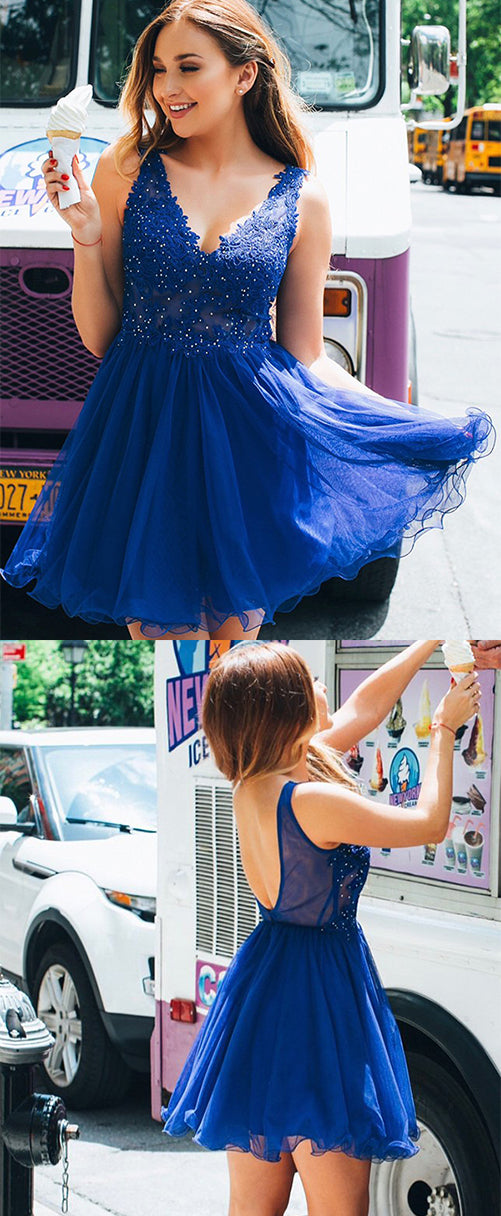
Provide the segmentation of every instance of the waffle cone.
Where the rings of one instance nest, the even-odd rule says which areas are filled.
[[[449,669],[451,673],[457,672],[466,674],[474,671],[475,667],[474,663],[467,663],[451,666]]]
[[[76,132],[71,130],[52,130],[47,130],[47,135],[49,138],[60,137],[68,138],[76,140],[80,139],[80,132]]]

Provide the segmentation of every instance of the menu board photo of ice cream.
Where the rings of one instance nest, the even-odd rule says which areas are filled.
[[[445,841],[407,848],[371,848],[371,864],[373,868],[434,879],[460,886],[489,890],[490,811],[494,705],[494,672],[484,671],[477,673],[482,692],[480,711],[456,732],[453,767],[453,789],[448,830]],[[437,705],[450,686],[450,672],[444,670],[422,670],[412,681],[379,728],[347,753],[345,758],[351,770],[357,775],[362,793],[400,808],[403,815],[406,808],[417,804],[429,750],[431,721]],[[370,673],[358,670],[342,670],[340,674],[340,699],[343,703]]]

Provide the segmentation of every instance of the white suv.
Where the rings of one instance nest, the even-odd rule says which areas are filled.
[[[56,1039],[44,1067],[49,1088],[62,1096],[69,1107],[91,1107],[119,1101],[128,1087],[132,1069],[145,1072],[149,1067],[149,1044],[154,1022],[154,932],[156,873],[156,758],[154,729],[138,728],[83,728],[0,732],[0,968],[30,993],[36,1009]]]

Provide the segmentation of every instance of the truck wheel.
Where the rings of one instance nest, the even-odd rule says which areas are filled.
[[[56,942],[43,955],[34,977],[32,997],[36,1011],[55,1038],[55,1044],[41,1067],[49,1090],[61,1097],[70,1108],[81,1109],[115,1104],[126,1094],[130,1080],[130,1070],[108,1038],[83,964],[76,950],[65,942]]]
[[[366,602],[383,602],[387,600],[393,588],[397,575],[399,563],[399,558],[387,557],[381,557],[363,567],[355,579],[349,580],[334,578],[327,580],[322,585],[334,603]]]
[[[455,1079],[440,1065],[417,1053],[408,1052],[407,1059],[421,1136],[418,1143],[420,1150],[414,1157],[372,1165],[370,1182],[370,1216],[485,1216],[496,1211],[499,1197],[499,1173],[497,1161],[484,1124],[469,1096]]]

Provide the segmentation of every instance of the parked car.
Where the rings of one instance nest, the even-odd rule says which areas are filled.
[[[149,1068],[149,1042],[154,1022],[154,932],[156,873],[156,758],[154,729],[124,728],[84,728],[0,732],[0,967],[30,994],[35,1008],[56,1039],[44,1066],[48,1087],[73,1108],[107,1105],[119,1100],[127,1090],[132,1070],[145,1071]]]

